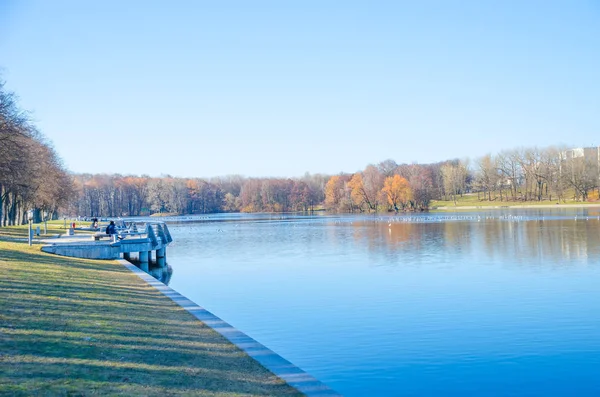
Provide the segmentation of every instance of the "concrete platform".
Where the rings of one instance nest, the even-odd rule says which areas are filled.
[[[40,240],[46,244],[42,247],[42,251],[62,256],[75,257],[90,259],[100,259],[109,260],[121,258],[122,253],[126,258],[131,253],[138,253],[138,256],[142,262],[148,262],[152,251],[156,251],[157,260],[166,261],[166,247],[173,241],[165,223],[154,222],[156,223],[145,223],[142,229],[144,232],[122,232],[124,239],[115,241],[104,239],[95,240],[93,234],[80,234],[63,236],[58,238],[45,239]]]

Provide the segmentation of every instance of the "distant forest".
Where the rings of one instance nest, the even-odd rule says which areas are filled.
[[[597,148],[568,150],[562,147],[515,149],[481,157],[474,161],[453,159],[431,164],[399,164],[390,159],[370,165],[360,172],[335,175],[310,174],[297,178],[249,178],[237,175],[206,179],[194,178],[76,174],[69,173],[50,144],[28,119],[27,114],[18,108],[14,94],[4,90],[4,84],[0,81],[0,226],[24,223],[27,209],[34,209],[37,221],[44,216],[50,219],[63,215],[100,216],[108,217],[149,215],[157,213],[184,214],[200,214],[222,212],[277,212],[326,210],[344,212],[410,211],[428,210],[432,200],[453,200],[466,193],[476,193],[481,201],[563,201],[570,199],[585,201],[598,200],[600,154]]]
[[[530,148],[500,152],[496,155],[483,156],[472,163],[468,160],[449,160],[433,164],[397,164],[392,160],[386,160],[356,173],[335,175],[307,174],[300,178],[246,178],[238,175],[207,179],[163,177],[158,178],[114,175],[73,175],[77,199],[72,201],[69,213],[84,215],[121,216],[147,215],[157,213],[192,214],[224,212],[270,212],[311,211],[318,209],[346,212],[419,211],[428,209],[432,200],[456,200],[457,196],[467,193],[477,193],[481,201],[564,201],[568,198],[585,201],[598,199],[598,156],[594,161],[585,156],[565,158],[565,153],[574,152],[556,148]]]

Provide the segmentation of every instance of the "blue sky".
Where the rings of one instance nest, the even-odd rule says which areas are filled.
[[[600,145],[600,2],[595,0],[571,1],[167,1],[103,1],[99,2],[0,0],[0,69],[8,88],[19,94],[21,107],[32,111],[36,124],[53,143],[71,172],[138,174],[204,177],[232,174],[287,177],[302,176],[305,172],[334,174],[361,170],[368,164],[391,158],[400,163],[439,161],[452,158],[475,157],[505,149],[562,144],[577,146]]]

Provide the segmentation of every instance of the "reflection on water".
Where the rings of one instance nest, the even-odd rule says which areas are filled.
[[[166,267],[162,267],[155,265],[151,265],[149,268],[149,274],[166,285],[169,285],[173,272],[172,266],[168,265]]]
[[[599,240],[600,222],[596,217],[591,219],[535,220],[513,220],[507,221],[495,220],[430,223],[414,223],[375,221],[373,226],[364,221],[353,222],[351,226],[354,230],[352,236],[356,243],[362,244],[376,255],[382,255],[390,258],[384,265],[395,265],[394,258],[404,257],[407,249],[414,250],[423,256],[441,250],[452,252],[475,252],[487,259],[499,259],[511,252],[513,263],[524,263],[539,262],[561,264],[566,259],[586,259],[588,255],[598,255],[600,249]]]
[[[173,270],[172,266],[168,264],[164,267],[159,266],[155,261],[150,261],[148,268],[148,274],[149,274],[166,285],[170,285],[169,284],[172,278]],[[139,260],[139,254],[134,252],[130,254],[129,262],[130,262],[139,268],[141,268],[141,264]]]
[[[600,363],[600,321],[596,315],[598,301],[600,213],[584,210],[560,210],[390,216],[360,216],[224,215],[178,218],[170,228],[175,241],[168,252],[169,263],[176,269],[171,286],[269,347],[345,395],[599,395],[600,383],[594,372]]]

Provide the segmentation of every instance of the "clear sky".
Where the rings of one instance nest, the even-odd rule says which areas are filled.
[[[31,110],[37,125],[52,142],[72,172],[138,174],[201,177],[229,175],[296,177],[306,172],[331,174],[361,170],[368,164],[391,158],[399,162],[430,162],[481,155],[524,146],[548,146],[562,143],[575,146],[600,145],[600,0],[365,1],[194,1],[124,1],[0,0],[0,69],[8,88],[19,95],[21,108]]]

